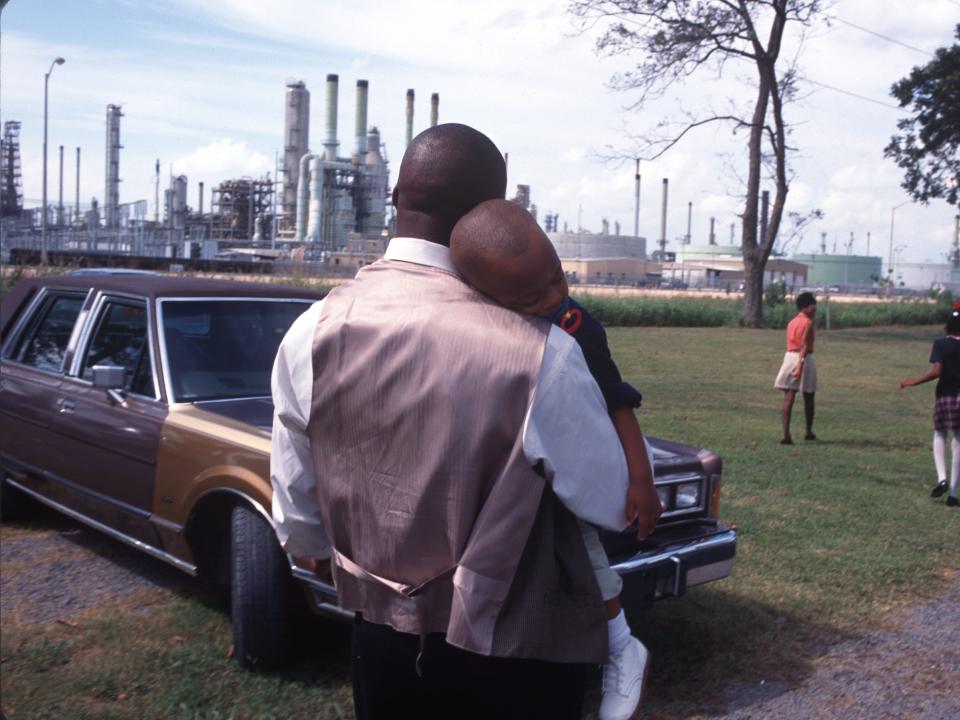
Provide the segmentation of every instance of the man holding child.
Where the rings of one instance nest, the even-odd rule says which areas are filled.
[[[490,140],[466,125],[436,125],[415,138],[405,153],[394,193],[398,229],[383,259],[361,270],[354,281],[337,288],[298,319],[281,344],[274,370],[273,513],[284,549],[308,564],[329,559],[341,607],[356,613],[353,642],[354,698],[357,718],[579,718],[589,667],[608,660],[607,616],[577,519],[616,531],[627,527],[628,464],[602,396],[575,341],[549,320],[504,309],[460,279],[449,253],[450,234],[459,219],[481,202],[503,197],[507,178],[502,156]],[[650,532],[660,512],[652,486],[633,511],[641,527]]]

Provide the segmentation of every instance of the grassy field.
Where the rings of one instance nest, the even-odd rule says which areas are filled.
[[[726,328],[612,328],[608,334],[624,374],[645,392],[640,422],[648,433],[710,447],[725,458],[722,519],[737,526],[741,538],[733,577],[659,604],[633,628],[655,653],[645,718],[698,717],[722,706],[726,688],[765,682],[801,683],[827,646],[890,621],[897,607],[936,593],[960,568],[960,511],[928,497],[934,478],[930,453],[932,385],[899,391],[898,379],[922,373],[937,327],[886,327],[819,332],[816,352],[821,381],[816,426],[819,442],[779,446],[779,393],[770,387],[782,355],[782,331]],[[257,676],[245,673],[229,660],[230,626],[221,610],[198,593],[162,590],[148,597],[125,598],[60,622],[38,625],[7,611],[2,618],[2,706],[7,718],[153,718],[237,719],[350,717],[348,632],[322,624],[302,641],[302,653],[291,669],[277,675]],[[4,527],[3,540],[44,528]],[[802,410],[796,408],[794,438],[801,437]],[[17,567],[3,566],[4,581]]]

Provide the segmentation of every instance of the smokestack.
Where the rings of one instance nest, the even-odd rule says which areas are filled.
[[[59,195],[57,217],[57,225],[61,227],[64,223],[63,188],[64,153],[64,146],[60,144],[59,149]]]
[[[688,201],[688,217],[687,230],[685,238],[685,244],[689,245],[691,243],[692,221],[692,201]],[[713,235],[712,220],[711,221],[711,236]]]
[[[634,237],[639,237],[639,217],[641,188],[641,176],[639,172],[640,164],[639,157],[636,161],[635,182],[635,186],[634,231]]]
[[[709,244],[712,245],[716,245],[715,226],[715,218],[711,216],[710,221]]]
[[[872,232],[868,231],[866,237],[866,256],[870,256],[870,253],[871,233]]]
[[[338,74],[328,74],[326,81],[326,138],[324,144],[326,159],[331,161],[336,160],[337,154],[337,126],[338,104]]]
[[[356,84],[356,104],[355,133],[356,143],[355,152],[359,161],[362,162],[367,150],[367,118],[368,96],[368,80],[358,80]]]
[[[159,224],[159,211],[160,207],[159,198],[160,170],[160,162],[157,158],[155,166],[155,174],[154,178],[155,188],[155,205],[154,222]]]
[[[198,213],[201,217],[203,215],[204,201],[204,183],[200,180],[199,185]]]
[[[413,133],[414,101],[415,94],[413,89],[408,89],[406,93],[406,147],[412,142]]]
[[[75,220],[79,221],[81,219],[80,200],[79,202],[80,194],[80,160],[81,152],[80,147],[76,147],[76,170],[75,201]]]
[[[430,123],[430,127],[435,127],[438,123],[438,117],[439,95],[438,93],[433,93],[431,96],[431,106]]]
[[[668,193],[668,179],[663,177],[662,184],[662,198],[661,221],[660,240],[661,262],[663,262],[665,252],[666,240],[666,223],[667,215]]]

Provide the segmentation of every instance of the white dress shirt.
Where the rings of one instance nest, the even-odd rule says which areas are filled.
[[[550,326],[538,379],[523,425],[523,450],[531,466],[542,462],[545,475],[559,499],[580,519],[615,531],[626,527],[625,504],[628,482],[626,459],[598,385],[590,374],[578,343],[559,327]],[[330,556],[330,545],[323,528],[315,486],[315,476],[307,432],[313,389],[312,344],[323,301],[314,304],[294,322],[281,343],[273,370],[272,387],[275,410],[271,453],[272,511],[279,539],[286,550],[293,556],[323,558]],[[420,239],[399,237],[390,240],[384,259],[414,263],[456,272],[447,247]]]

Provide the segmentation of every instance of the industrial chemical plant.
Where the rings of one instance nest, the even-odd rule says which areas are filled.
[[[310,93],[303,81],[289,81],[285,92],[282,164],[274,177],[226,179],[210,190],[209,209],[205,210],[204,185],[199,182],[196,207],[188,205],[188,177],[171,174],[161,197],[160,159],[154,166],[154,217],[148,217],[148,201],[121,202],[121,106],[113,104],[106,106],[105,183],[102,205],[93,197],[86,211],[80,211],[81,149],[76,147],[76,194],[72,207],[65,206],[63,197],[64,147],[59,148],[59,199],[38,208],[24,208],[18,121],[5,121],[0,152],[0,219],[5,257],[13,251],[70,256],[96,254],[124,255],[145,258],[214,260],[218,258],[277,259],[288,255],[302,262],[339,264],[337,254],[382,247],[392,219],[389,182],[389,161],[377,126],[368,126],[368,80],[357,80],[355,126],[351,139],[341,147],[337,128],[339,75],[328,74],[325,85],[325,131],[320,149],[310,150]],[[406,92],[406,144],[412,140],[415,92],[411,89]],[[430,125],[438,123],[439,95],[431,96]]]
[[[393,224],[386,146],[377,127],[368,124],[368,80],[356,80],[354,128],[342,144],[338,130],[339,76],[328,73],[325,83],[324,131],[321,142],[310,147],[310,93],[304,80],[289,81],[285,87],[282,144],[274,176],[230,178],[209,189],[208,203],[203,182],[197,183],[196,206],[188,205],[189,178],[171,172],[164,183],[159,158],[152,169],[154,189],[152,218],[146,200],[121,201],[122,106],[107,104],[105,119],[105,181],[102,204],[95,198],[81,211],[81,149],[76,147],[74,200],[72,206],[64,201],[65,146],[60,145],[56,202],[47,202],[47,145],[44,131],[44,201],[39,207],[25,208],[20,150],[20,121],[5,121],[0,146],[0,253],[4,262],[54,262],[101,265],[118,264],[159,269],[245,269],[276,273],[296,266],[309,273],[350,275],[383,255]],[[729,246],[718,243],[715,218],[711,217],[705,243],[694,241],[692,201],[687,203],[686,233],[667,240],[668,179],[661,180],[659,233],[649,246],[639,227],[641,169],[637,160],[633,191],[633,234],[622,232],[620,222],[603,220],[599,234],[560,221],[557,213],[545,212],[540,222],[557,251],[570,283],[717,288],[737,288],[744,277],[736,224],[731,224]],[[827,254],[825,232],[820,254],[771,257],[767,265],[763,283],[781,282],[790,287],[822,284],[866,293],[881,284],[901,288],[960,287],[960,222],[957,218],[949,263],[915,265],[895,261],[902,246],[894,248],[892,223],[886,273],[880,256],[871,255],[868,232],[866,256],[852,256],[853,235],[845,253]],[[406,90],[404,148],[413,138],[415,90]],[[529,184],[518,184],[513,200],[538,219]],[[439,95],[430,95],[429,126],[438,124]],[[765,192],[760,223],[766,227],[768,205]]]

